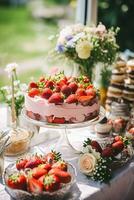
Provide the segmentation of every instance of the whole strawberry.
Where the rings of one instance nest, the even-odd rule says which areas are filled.
[[[41,156],[35,155],[36,156],[32,156],[28,161],[25,166],[25,168],[31,168],[32,169],[38,166],[39,165],[44,163],[43,158]]]
[[[40,90],[36,88],[31,88],[28,93],[29,96],[31,97],[38,96],[40,94]]]
[[[57,87],[56,85],[53,91],[54,92],[60,92],[61,90],[60,86],[57,85]]]
[[[47,170],[47,173],[52,167],[52,165],[48,163],[45,163],[38,166],[41,168]]]
[[[61,89],[61,91],[64,95],[69,96],[71,93],[71,88],[69,86],[65,85],[63,85]]]
[[[78,88],[78,86],[76,82],[71,82],[71,84],[70,82],[68,86],[71,88],[72,93],[75,93]]]
[[[112,145],[112,148],[115,155],[121,152],[124,148],[124,143],[121,141],[117,141],[118,142],[114,142]]]
[[[52,168],[57,168],[64,171],[67,171],[67,164],[64,160],[60,160],[58,161],[52,165]]]
[[[28,161],[27,159],[20,159],[16,161],[16,168],[19,170],[24,169],[26,164]]]
[[[41,98],[49,99],[49,98],[52,94],[53,93],[51,89],[49,88],[45,88],[43,91],[41,96],[43,97]]]
[[[81,88],[78,88],[75,94],[78,96],[86,96],[86,94],[85,89]]]
[[[70,104],[73,103],[77,103],[78,102],[77,97],[75,94],[72,94],[68,96],[66,100],[66,103]]]
[[[107,147],[101,151],[103,152],[101,153],[102,157],[109,157],[113,156],[112,148],[111,147]]]
[[[38,87],[37,83],[33,82],[30,82],[29,87],[30,88],[38,88]]]
[[[53,88],[54,84],[55,83],[51,80],[48,80],[46,83],[46,88],[49,88],[47,87],[52,88]]]
[[[31,172],[32,177],[36,179],[40,178],[42,176],[47,174],[47,170],[42,167],[39,165],[39,166],[32,169]]]
[[[6,182],[8,186],[9,187],[13,189],[17,189],[26,190],[27,185],[26,181],[26,177],[22,174],[16,173],[18,174],[13,174],[9,176]]]
[[[115,142],[119,141],[123,141],[122,137],[120,136],[115,136],[114,141]]]
[[[63,99],[62,95],[59,93],[53,93],[51,97],[50,97],[48,101],[50,102],[48,103],[53,103],[58,104],[63,103],[64,100]]]
[[[90,103],[93,98],[93,96],[80,96],[79,95],[78,100],[82,105],[86,106]]]
[[[56,190],[60,189],[61,185],[61,183],[59,177],[53,174],[51,175],[47,175],[43,177],[42,177],[38,180],[43,183],[41,184],[45,185],[44,186],[45,191],[52,192],[56,191]]]
[[[71,180],[71,174],[69,172],[61,170],[62,169],[56,168],[54,168],[50,170],[49,173],[50,174],[56,175],[60,180],[60,182],[65,183],[69,183]]]
[[[42,192],[44,188],[42,183],[38,180],[32,177],[29,177],[28,180],[27,190],[31,193],[41,193]]]
[[[86,90],[86,94],[89,96],[93,96],[93,98],[96,94],[95,90],[92,88],[90,88]]]
[[[58,81],[57,84],[60,88],[61,89],[65,84],[66,86],[67,81],[66,77],[64,77]]]
[[[90,146],[91,144],[92,148],[101,153],[102,151],[102,149],[98,142],[94,140],[92,140]]]

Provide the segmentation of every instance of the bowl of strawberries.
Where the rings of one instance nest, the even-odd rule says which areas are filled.
[[[36,199],[41,200],[45,199],[49,200],[56,200],[63,199],[68,195],[70,194],[71,190],[72,187],[75,182],[75,178],[76,172],[75,168],[70,164],[61,159],[61,154],[54,151],[53,151],[45,155],[38,155],[36,154],[32,155],[28,155],[25,157],[21,158],[14,163],[10,164],[9,165],[5,170],[4,174],[4,178],[5,188],[7,192],[13,199],[20,200],[32,200]]]

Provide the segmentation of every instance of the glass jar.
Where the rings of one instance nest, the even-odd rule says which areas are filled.
[[[11,144],[6,148],[5,153],[6,156],[14,156],[25,153],[28,149],[29,148],[32,135],[30,132],[25,129],[23,129],[19,127],[15,128],[13,128],[9,130],[10,139],[9,141]]]

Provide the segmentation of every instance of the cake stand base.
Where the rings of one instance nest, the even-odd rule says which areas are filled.
[[[77,158],[80,152],[81,151],[76,150],[71,144],[69,141],[67,134],[68,134],[67,131],[66,127],[65,129],[60,130],[60,137],[56,144],[54,149],[56,150],[54,151],[61,152],[62,154],[62,156],[64,159],[70,161],[68,160],[72,160],[76,158]]]
[[[98,115],[94,118],[90,120],[82,122],[69,124],[61,124],[49,123],[46,121],[40,121],[33,119],[29,118],[26,113],[26,111],[24,108],[22,111],[22,115],[28,122],[33,124],[39,127],[44,127],[50,129],[56,129],[60,131],[60,138],[57,140],[48,140],[41,148],[39,147],[41,151],[45,153],[53,149],[54,150],[60,152],[63,156],[64,159],[68,160],[72,160],[78,157],[78,155],[80,152],[80,151],[75,149],[74,146],[74,144],[71,144],[69,139],[68,136],[68,132],[66,131],[73,129],[90,127],[91,130],[92,128],[91,132],[94,132],[94,125],[103,119],[105,115],[105,109],[102,107],[100,107],[100,111]]]

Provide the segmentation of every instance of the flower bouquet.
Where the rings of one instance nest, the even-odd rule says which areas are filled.
[[[85,141],[84,141],[82,154],[80,155],[78,163],[80,171],[89,177],[96,181],[103,182],[107,182],[112,178],[113,172],[115,169],[123,165],[131,159],[134,154],[134,149],[133,149],[131,140],[130,140],[125,137],[118,136],[114,137],[112,142],[111,144],[107,144],[103,149],[98,142],[94,140],[90,140],[89,138]]]
[[[60,32],[56,47],[56,52],[61,55],[62,55],[70,60],[71,60],[78,64],[79,69],[82,73],[83,74],[87,74],[91,77],[93,73],[93,69],[97,63],[103,63],[105,67],[106,66],[111,65],[114,61],[116,57],[118,46],[116,43],[116,39],[115,37],[118,31],[118,29],[117,28],[114,32],[113,28],[112,28],[108,30],[106,28],[103,24],[99,24],[97,27],[93,26],[94,27],[85,26],[81,24],[77,24],[75,25],[67,26]]]

